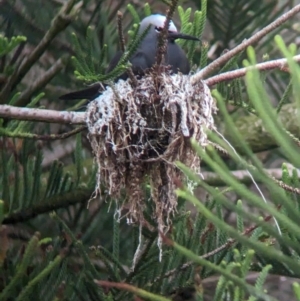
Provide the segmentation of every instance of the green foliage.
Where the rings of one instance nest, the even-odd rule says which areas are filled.
[[[191,8],[187,8],[184,12],[184,10],[180,5],[178,8],[178,13],[180,18],[181,24],[181,32],[197,37],[198,37],[200,40],[205,26],[206,16],[206,1],[204,0],[200,3],[202,3],[202,10],[200,11],[196,10],[194,13],[192,22],[190,21],[192,9]],[[183,48],[188,49],[187,55],[189,60],[192,62],[195,54],[195,52],[197,45],[195,42],[186,40],[180,40],[176,42],[183,47]],[[196,54],[199,55],[199,53]]]
[[[223,41],[225,49],[229,47],[231,41],[233,40],[237,43],[242,42],[245,37],[249,37],[257,28],[258,26],[261,28],[270,23],[270,18],[265,18],[262,16],[280,15],[283,11],[283,6],[280,7],[279,11],[274,12],[274,7],[278,6],[279,1],[265,2],[256,0],[244,1],[246,0],[238,1],[226,1],[218,0],[209,2],[207,11],[208,13],[208,18],[215,33],[215,39]]]
[[[22,36],[20,36],[12,37],[9,41],[7,37],[0,35],[0,57],[5,55],[9,53],[16,47],[21,43],[26,41],[26,37]]]
[[[300,300],[300,285],[299,284],[295,282],[293,285],[294,292],[297,299],[298,300]]]
[[[21,299],[32,291],[37,283],[42,287],[48,282],[47,286],[51,286],[55,292],[60,286],[58,279],[64,279],[68,273],[69,269],[73,269],[74,264],[70,255],[75,252],[84,262],[84,268],[79,270],[78,278],[73,277],[69,278],[68,284],[63,290],[67,297],[70,290],[75,289],[77,294],[71,298],[75,300],[81,295],[87,300],[92,300],[96,297],[105,300],[109,297],[104,295],[94,283],[92,279],[100,279],[105,275],[114,281],[121,281],[130,282],[139,287],[144,287],[153,292],[167,295],[176,288],[184,287],[191,284],[196,267],[191,262],[185,267],[185,253],[173,248],[164,248],[162,264],[158,260],[159,251],[156,244],[156,233],[145,234],[145,240],[143,244],[142,253],[136,262],[134,270],[124,270],[124,264],[131,262],[137,247],[138,242],[132,234],[127,237],[127,246],[132,245],[129,252],[122,251],[122,257],[119,258],[120,238],[121,225],[115,220],[112,227],[114,237],[112,241],[111,252],[104,246],[98,246],[89,251],[84,245],[82,241],[77,239],[63,220],[54,213],[53,218],[59,222],[64,230],[64,239],[58,244],[58,236],[54,241],[47,239],[38,244],[39,238],[33,238],[35,242],[35,249],[27,253],[33,255],[32,251],[39,252],[36,246],[50,245],[52,250],[44,260],[42,265],[27,276],[24,289],[16,296],[17,300]],[[192,219],[183,210],[174,222],[172,238],[179,244],[188,246],[191,251],[197,254],[204,254],[210,251],[212,246],[216,246],[214,240],[218,246],[222,246],[229,239],[225,231],[220,228],[211,228],[202,214]],[[59,166],[54,164],[50,173],[45,195],[46,198],[56,192],[55,186],[59,178],[64,178],[58,169]],[[223,252],[210,255],[212,262],[231,266],[231,259],[236,251],[231,247]],[[129,293],[124,292],[112,291],[110,296],[114,301],[129,297]],[[202,266],[201,277],[206,277],[214,272],[214,268],[212,264]],[[59,277],[44,278],[50,273],[58,274],[58,266],[63,261],[64,271]],[[104,267],[99,268],[90,261],[95,257],[102,260]],[[247,256],[242,267],[245,277],[250,262]],[[215,210],[216,201],[209,201],[206,205],[211,210]],[[67,242],[67,250],[59,251],[63,244],[63,240]],[[177,276],[171,282],[168,278],[176,272]],[[181,271],[177,271],[179,263],[184,267]],[[9,287],[16,287],[17,279]],[[49,265],[48,261],[51,257],[54,261]],[[126,246],[122,244],[122,250],[126,250]],[[18,275],[24,273],[21,268]],[[44,300],[52,300],[49,296]],[[113,220],[111,213],[108,218]],[[30,244],[26,249],[31,250]],[[61,252],[65,252],[63,258]],[[227,290],[227,284],[223,288]],[[47,295],[53,297],[52,293]],[[23,207],[23,212],[27,209]],[[201,244],[197,243],[200,239]],[[134,231],[133,227],[130,232]]]
[[[74,39],[74,43],[76,47],[79,54],[79,59],[73,57],[73,60],[77,68],[75,72],[77,78],[83,80],[88,81],[99,81],[101,82],[110,81],[121,75],[128,67],[128,60],[137,49],[138,46],[143,39],[147,33],[149,29],[146,29],[139,37],[137,34],[131,42],[130,45],[125,53],[121,57],[116,67],[110,72],[106,74],[95,74],[95,68],[91,64],[90,60],[92,56],[85,56],[84,53],[85,53],[80,47],[78,41],[76,43],[76,38],[73,34]],[[101,52],[105,51],[106,47]],[[87,51],[91,53],[91,50]]]
[[[86,81],[95,82],[97,79],[97,72],[102,71],[104,74],[104,63],[106,59],[107,51],[107,45],[104,45],[102,49],[100,58],[98,62],[93,62],[93,43],[92,43],[94,36],[94,32],[92,28],[88,26],[86,37],[86,42],[84,48],[81,47],[77,37],[74,32],[72,35],[73,44],[76,50],[77,57],[72,57],[73,62],[76,68],[75,74],[78,79],[85,79]]]
[[[276,1],[243,0],[237,1],[215,0],[209,2],[207,6],[207,18],[209,22],[212,33],[212,37],[210,40],[210,45],[214,45],[214,51],[211,55],[210,59],[218,58],[223,52],[231,49],[238,44],[254,35],[258,28],[262,28],[271,22],[286,11],[287,7],[292,8],[292,3]],[[235,106],[237,114],[232,117],[236,119],[241,115],[247,114],[246,110],[250,113],[254,113],[253,107],[249,104],[248,99],[244,92],[246,88],[244,82],[237,79],[233,81],[218,84],[217,88],[224,98],[225,101]],[[291,96],[288,92],[284,93],[290,80],[286,73],[281,72],[265,72],[264,79],[260,76],[261,80],[268,86],[268,91],[273,97],[273,101],[281,104],[283,100],[286,103],[291,102]],[[266,36],[256,47],[258,61],[260,61],[267,55],[271,59],[277,58],[281,56],[274,42],[274,37],[277,33],[282,32],[283,28],[278,28]],[[222,71],[235,69],[242,66],[242,61],[245,57],[245,53],[241,52],[235,57],[230,60],[222,69]],[[285,40],[289,42],[297,39],[298,33],[291,30]],[[193,1],[197,6],[199,1]]]
[[[157,233],[148,185],[144,187],[146,196],[145,228],[126,224],[126,213],[119,212],[105,187],[101,187],[101,195],[94,199],[93,193],[97,171],[94,167],[85,135],[78,134],[73,140],[60,140],[57,145],[50,138],[37,143],[31,139],[48,134],[69,131],[69,126],[37,125],[33,122],[1,119],[0,134],[0,300],[103,300],[107,301],[132,300],[137,296],[149,300],[239,300],[280,300],[265,290],[267,279],[272,274],[300,278],[300,228],[299,224],[300,202],[298,170],[288,166],[299,167],[299,137],[285,128],[281,117],[287,103],[292,101],[299,107],[299,67],[291,58],[296,52],[295,44],[287,47],[280,37],[273,38],[280,28],[271,34],[254,49],[250,48],[229,60],[219,73],[238,68],[255,64],[266,52],[268,57],[279,55],[288,58],[289,74],[277,72],[260,74],[256,69],[247,73],[245,80],[237,79],[217,85],[213,94],[218,104],[219,114],[216,118],[219,128],[230,136],[230,143],[238,145],[241,156],[218,134],[209,132],[209,139],[227,151],[226,158],[209,145],[204,152],[194,140],[193,145],[202,160],[202,173],[212,172],[222,178],[224,189],[210,184],[178,162],[178,165],[188,178],[197,184],[202,190],[194,194],[183,185],[178,191],[179,205],[168,232],[161,236]],[[8,89],[6,85],[8,76],[0,84],[1,102],[14,105],[32,85],[31,72],[42,69],[41,77],[53,62],[66,52],[73,56],[77,79],[88,81],[110,81],[122,73],[128,66],[128,59],[143,38],[136,35],[140,19],[155,10],[151,3],[140,7],[128,6],[130,17],[137,24],[130,27],[131,33],[126,52],[115,69],[111,73],[104,75],[108,60],[116,47],[117,38],[115,15],[119,7],[102,6],[102,1],[85,0],[80,3],[82,16],[45,48],[42,57],[37,57],[23,75]],[[191,61],[203,69],[210,60],[220,55],[225,49],[237,44],[271,21],[287,7],[287,2],[274,8],[274,1],[228,1],[224,0],[208,1],[208,10],[204,1],[196,2],[198,10],[178,6],[178,13],[182,32],[203,38],[206,18],[210,20],[213,36],[208,42],[203,41],[200,57],[197,44],[186,41],[180,41]],[[6,24],[5,35],[10,38],[0,38],[0,76],[8,69],[10,75],[21,66],[20,54],[22,50],[25,32],[33,51],[51,26],[49,21],[56,17],[58,2],[48,3],[43,17],[30,1],[24,1],[24,10],[20,11],[6,1],[1,8],[2,24]],[[42,94],[37,90],[33,91],[24,107],[31,108],[46,106],[62,110],[68,108],[78,109],[79,105],[53,101],[62,86],[74,86],[73,70],[67,68],[64,74],[57,74]],[[253,153],[251,143],[245,142],[245,128],[240,132],[234,121],[254,113],[263,125],[263,131],[267,138],[272,136],[280,150],[268,149],[266,158],[260,159]],[[233,176],[232,172],[242,168],[251,174],[266,195],[267,203],[255,192],[252,182]],[[277,159],[281,162],[281,180],[274,180],[266,171]],[[131,287],[101,287],[94,280],[114,282]],[[61,157],[59,148],[69,146],[74,142],[73,147]],[[300,300],[299,284],[293,283],[294,295]],[[253,284],[248,283],[248,277],[254,272],[259,272]],[[128,18],[124,12],[124,30],[128,29]],[[207,286],[207,281],[214,281],[215,290]],[[211,53],[212,45],[219,45],[215,53]],[[163,242],[162,251],[157,247],[160,238]],[[53,153],[56,160],[46,161]],[[296,35],[295,30],[288,39],[293,40]],[[71,45],[76,49],[75,57]]]

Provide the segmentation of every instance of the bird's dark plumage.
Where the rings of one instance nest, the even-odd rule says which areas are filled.
[[[155,64],[159,31],[163,28],[166,17],[161,15],[151,15],[142,20],[139,31],[140,34],[145,31],[148,26],[151,25],[149,31],[140,44],[137,50],[129,60],[133,73],[137,76],[143,76],[146,70],[151,68]],[[167,49],[165,56],[164,65],[169,65],[173,73],[181,72],[183,74],[188,74],[190,70],[189,62],[184,52],[180,46],[176,44],[175,39],[181,39],[200,40],[194,37],[178,33],[174,24],[171,20],[169,27]],[[80,99],[87,99],[92,100],[101,94],[104,86],[100,83],[96,83],[86,88],[60,96],[59,99],[65,100]],[[117,65],[123,53],[119,50],[111,61],[106,71],[107,73],[113,70]],[[125,72],[117,78],[116,81],[120,79],[126,80],[128,76],[127,72]]]

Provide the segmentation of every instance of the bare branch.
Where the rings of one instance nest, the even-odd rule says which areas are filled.
[[[218,83],[231,80],[242,77],[246,75],[247,71],[255,69],[262,71],[270,70],[278,68],[285,71],[286,66],[287,68],[288,60],[284,58],[282,59],[273,60],[257,64],[253,66],[242,68],[235,70],[222,73],[212,77],[208,78],[205,82],[208,86],[212,86]],[[300,60],[300,55],[297,55],[293,57],[294,61],[298,62],[299,64]]]
[[[204,79],[206,77],[218,68],[219,68],[226,63],[233,57],[237,54],[244,50],[249,46],[257,42],[269,33],[297,14],[300,10],[300,4],[289,10],[289,11],[261,30],[259,31],[250,38],[245,40],[240,44],[217,59],[215,60],[205,68],[201,70],[191,77],[192,84],[194,84],[200,80]]]
[[[51,123],[70,124],[85,124],[85,113],[83,112],[56,111],[54,110],[36,109],[22,108],[6,105],[0,105],[0,117],[7,118],[11,118],[19,120],[23,120],[38,121]]]

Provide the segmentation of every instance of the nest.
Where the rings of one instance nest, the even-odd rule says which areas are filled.
[[[197,140],[201,146],[205,147],[207,143],[206,129],[213,129],[214,123],[212,115],[215,109],[215,105],[209,89],[203,82],[191,85],[189,76],[178,74],[170,75],[167,71],[156,75],[153,71],[137,81],[137,85],[133,87],[129,81],[119,80],[113,87],[109,87],[97,98],[88,105],[86,119],[88,127],[90,140],[98,167],[98,174],[96,194],[100,194],[100,183],[104,184],[109,195],[116,200],[119,214],[127,217],[128,222],[143,225],[149,225],[146,221],[144,215],[148,200],[146,200],[143,187],[145,182],[151,183],[151,200],[153,207],[153,214],[152,218],[156,223],[159,230],[165,232],[171,223],[171,217],[176,210],[177,198],[174,192],[176,180],[184,180],[181,172],[175,165],[175,161],[179,160],[196,172],[200,172],[200,159],[193,151],[190,144],[190,138]],[[126,198],[120,201],[123,190],[126,194]]]

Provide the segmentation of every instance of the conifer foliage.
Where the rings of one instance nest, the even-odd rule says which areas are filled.
[[[197,300],[300,300],[300,246],[299,120],[299,85],[300,73],[297,43],[300,6],[290,1],[227,0],[154,1],[126,5],[125,1],[70,0],[66,1],[16,1],[5,0],[0,2],[0,285],[0,300],[91,301],[156,300],[192,301]],[[74,102],[57,100],[59,95],[97,81],[104,83],[117,103],[120,99],[117,85],[112,81],[130,67],[128,60],[144,37],[137,35],[139,20],[157,10],[170,15],[183,33],[199,37],[202,45],[183,40],[178,42],[187,54],[192,67],[191,74],[178,81],[189,87],[199,87],[210,97],[212,117],[200,128],[189,120],[204,120],[205,103],[200,93],[191,93],[193,99],[173,101],[172,95],[166,94],[163,111],[173,104],[180,109],[176,122],[183,126],[182,112],[188,107],[185,127],[200,134],[191,139],[183,138],[174,123],[169,127],[176,132],[173,140],[139,169],[141,177],[122,178],[122,171],[133,166],[126,156],[134,153],[131,129],[116,136],[119,126],[115,121],[103,130],[105,135],[116,135],[113,163],[108,153],[114,148],[96,135],[92,138],[89,124],[84,113],[87,109],[85,100]],[[268,283],[279,279],[276,275],[295,278],[290,283],[290,296],[275,292]],[[106,74],[105,69],[119,45],[126,50],[115,69]],[[153,75],[144,79],[159,96],[164,95],[163,86],[151,86]],[[128,114],[128,106],[118,106],[119,117]],[[134,208],[143,218],[137,221],[128,212]],[[173,75],[160,72],[156,78],[171,80]],[[170,189],[165,193],[161,182],[163,171],[165,184]],[[142,83],[129,79],[127,88]],[[160,209],[171,201],[172,211]],[[94,158],[96,147],[101,148],[101,156]],[[185,148],[173,143],[176,139],[185,143]],[[119,182],[114,177],[116,173],[108,173],[109,168],[118,172]],[[112,185],[119,185],[117,193],[111,193]],[[91,113],[92,102],[88,108]]]

